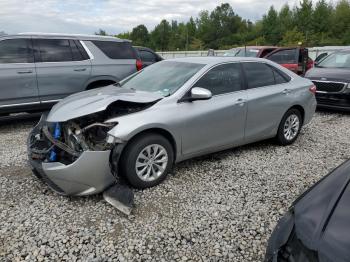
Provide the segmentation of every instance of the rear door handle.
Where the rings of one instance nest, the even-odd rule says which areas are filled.
[[[74,71],[79,72],[86,71],[86,68],[77,68],[79,69],[74,69]]]
[[[27,70],[25,71],[17,71],[18,74],[29,74],[34,72],[31,70]]]
[[[240,106],[243,106],[245,104],[246,100],[242,98],[240,98],[236,100],[236,104]]]

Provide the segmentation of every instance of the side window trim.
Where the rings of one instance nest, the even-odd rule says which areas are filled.
[[[178,103],[184,102],[183,101],[183,100],[189,93],[192,88],[196,87],[195,84],[204,76],[211,70],[215,68],[216,67],[227,64],[239,64],[240,66],[241,75],[242,74],[243,74],[242,66],[240,62],[238,61],[236,62],[224,62],[219,64],[213,65],[213,66],[209,68],[194,80],[190,87],[186,90],[182,96],[178,101]],[[240,92],[246,91],[245,87],[244,83],[245,84],[244,76],[242,75],[241,82],[242,88],[241,90],[238,90],[226,93],[214,95],[212,97],[222,96],[223,95],[227,95]]]
[[[289,83],[292,79],[291,77],[278,69],[269,64],[266,64],[272,69],[275,79],[275,83],[277,86],[276,80],[276,76],[274,75],[278,74],[286,81],[285,83],[281,83],[279,84],[284,84]]]

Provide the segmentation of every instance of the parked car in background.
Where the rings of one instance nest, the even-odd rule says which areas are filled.
[[[271,52],[277,49],[279,47],[269,46],[247,46],[245,47],[239,47],[231,49],[225,52],[223,56],[236,57],[254,57],[261,58],[265,56]]]
[[[40,111],[48,108],[61,99],[73,93],[104,86],[117,82],[142,68],[142,62],[137,59],[137,53],[132,47],[130,41],[107,36],[71,35],[31,33],[0,36],[0,114],[4,114],[16,112],[23,112]]]
[[[281,262],[293,261],[298,262],[314,262],[329,261],[346,262],[350,261],[350,187],[349,183],[350,179],[350,159],[321,180],[300,196],[297,199],[278,223],[269,240],[265,258],[265,262],[272,262],[276,261]]]
[[[136,46],[134,46],[134,48],[137,52],[140,59],[141,59],[143,68],[148,66],[152,64],[163,60],[163,58],[151,49],[146,47]]]
[[[329,53],[328,52],[324,52],[320,54],[319,54],[314,61],[314,63],[315,65],[325,58],[327,56],[328,56]]]
[[[306,71],[313,67],[313,61],[308,55],[308,48],[294,47],[283,48],[271,46],[248,46],[244,47],[234,48],[227,51],[223,56],[242,57],[256,57],[268,59],[282,65],[288,69],[299,75],[304,75]]]
[[[317,88],[316,98],[318,103],[318,107],[326,108],[346,110],[350,110],[350,50],[344,50],[342,51],[338,51],[329,55],[316,64],[314,68],[310,70],[306,73],[305,77],[313,81]]]
[[[48,115],[43,117],[28,139],[28,151],[30,163],[38,176],[44,178],[53,189],[65,195],[84,195],[97,193],[103,191],[115,182],[116,176],[121,175],[135,188],[145,188],[157,185],[164,180],[174,163],[198,156],[257,141],[274,137],[282,145],[292,144],[297,138],[302,127],[311,120],[316,108],[315,91],[313,83],[268,60],[255,58],[207,57],[192,57],[167,60],[156,63],[116,84],[96,90],[87,91],[69,96],[54,106]]]
[[[280,64],[295,73],[299,75],[304,75],[306,71],[307,71],[313,67],[313,61],[308,55],[308,50],[307,48],[297,47],[290,47],[286,48],[279,48],[271,52],[265,56],[263,57],[279,64]]]

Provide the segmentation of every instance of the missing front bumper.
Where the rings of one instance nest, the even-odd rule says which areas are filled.
[[[46,124],[46,114],[43,114],[39,122],[34,128],[30,134],[27,143],[29,164],[30,164],[35,175],[41,179],[51,188],[57,193],[65,195],[88,195],[101,192],[114,183],[116,179],[112,174],[110,167],[110,159],[111,152],[110,150],[100,151],[83,151],[74,161],[69,163],[55,162],[50,162],[46,159],[52,146],[51,142],[42,138],[42,130]]]

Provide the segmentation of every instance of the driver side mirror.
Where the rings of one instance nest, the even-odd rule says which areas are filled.
[[[191,101],[200,100],[207,100],[211,98],[212,96],[212,94],[210,90],[203,88],[199,87],[195,87],[191,89],[189,100]]]

